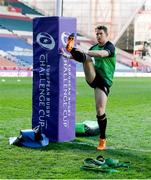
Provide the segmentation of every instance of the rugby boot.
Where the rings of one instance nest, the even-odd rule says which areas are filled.
[[[71,33],[68,38],[67,41],[66,49],[68,52],[72,52],[71,51],[74,47],[75,37],[74,33]]]
[[[106,139],[100,139],[99,141],[99,145],[97,146],[97,150],[105,150],[106,148]]]

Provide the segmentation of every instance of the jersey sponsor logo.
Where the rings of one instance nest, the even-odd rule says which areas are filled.
[[[37,43],[44,49],[49,50],[50,50],[54,49],[55,45],[55,42],[53,37],[49,34],[45,32],[42,32],[38,34],[36,38]]]

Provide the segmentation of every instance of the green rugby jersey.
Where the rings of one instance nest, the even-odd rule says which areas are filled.
[[[105,45],[101,46],[98,44],[95,45],[90,48],[90,50],[105,50],[109,52],[109,56],[107,57],[94,57],[95,61],[95,67],[97,71],[100,75],[110,87],[112,85],[114,72],[115,71],[116,59],[115,46],[109,41],[107,41],[107,43]]]

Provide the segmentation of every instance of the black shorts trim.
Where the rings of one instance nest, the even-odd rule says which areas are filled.
[[[110,87],[104,80],[97,71],[96,74],[95,78],[92,83],[89,83],[87,80],[87,84],[88,83],[90,87],[96,89],[94,88],[98,88],[104,91],[104,93],[108,96],[110,91]]]

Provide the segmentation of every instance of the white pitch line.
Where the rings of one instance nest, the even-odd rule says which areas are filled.
[[[115,148],[112,146],[108,146],[106,150],[110,149],[113,150],[128,150],[132,151],[145,152],[151,152],[151,150],[147,149],[142,149],[128,148],[123,148],[119,147]],[[81,142],[68,142],[74,144],[84,145],[92,147],[95,147],[96,149],[97,145],[89,143]]]

